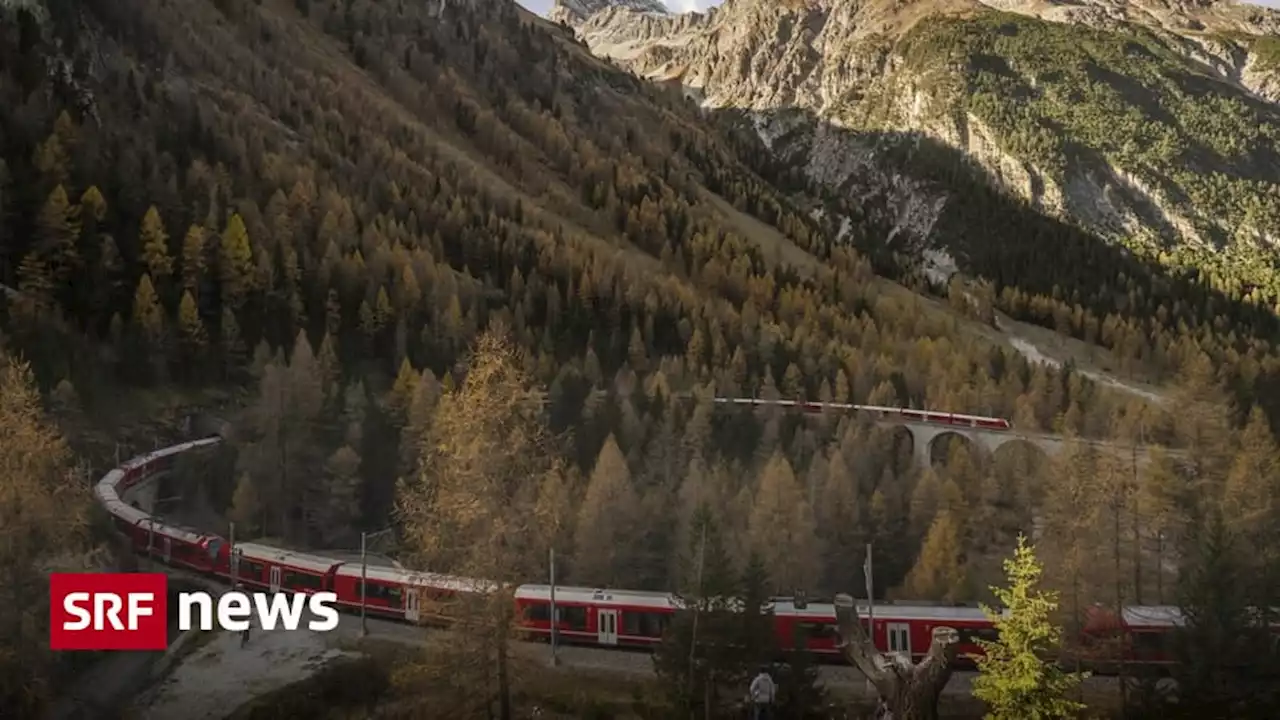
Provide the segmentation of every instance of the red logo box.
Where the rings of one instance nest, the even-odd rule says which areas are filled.
[[[167,646],[167,575],[155,573],[55,573],[50,575],[50,649],[55,650],[164,650]]]

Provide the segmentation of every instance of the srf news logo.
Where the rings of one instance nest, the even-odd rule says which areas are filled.
[[[54,650],[164,650],[168,645],[168,577],[163,574],[122,573],[56,573],[50,575],[50,648]],[[178,594],[178,631],[193,629],[242,631],[252,626],[272,631],[278,624],[290,631],[300,629],[306,609],[319,618],[307,622],[307,629],[326,633],[339,625],[335,593],[256,593],[228,592],[215,599],[206,592],[183,592]],[[200,621],[192,622],[196,610]]]

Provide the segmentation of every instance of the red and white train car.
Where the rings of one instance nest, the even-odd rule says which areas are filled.
[[[339,604],[347,609],[358,610],[362,604],[361,586],[364,582],[364,600],[366,612],[394,619],[437,624],[450,620],[452,603],[461,597],[486,594],[496,589],[497,585],[491,582],[456,576],[421,572],[386,566],[368,566],[364,568],[358,563],[347,562],[335,571],[333,591],[337,594]]]
[[[878,604],[874,606],[872,621],[867,620],[868,608],[866,602],[858,602],[858,612],[863,628],[879,651],[891,653],[901,653],[918,660],[928,652],[934,628],[947,627],[957,630],[961,638],[956,656],[963,661],[981,651],[976,640],[996,640],[995,626],[980,608],[932,605]],[[834,604],[827,602],[798,603],[792,598],[774,598],[773,608],[780,647],[793,648],[798,638],[805,641],[809,650],[821,657],[837,659],[842,655],[837,645],[839,636]]]
[[[334,583],[334,576],[343,561],[328,557],[289,550],[256,543],[237,543],[234,548],[235,554],[236,579],[248,589],[278,592],[283,589],[308,593],[332,591]],[[219,537],[209,542],[218,558],[218,575],[230,578],[230,564],[228,560],[228,544]]]
[[[671,593],[648,591],[601,589],[557,585],[555,595],[557,637],[566,642],[607,646],[651,647],[659,643],[670,620],[682,606],[681,601]],[[546,585],[522,585],[516,589],[515,596],[520,626],[529,636],[549,639],[551,630],[551,587]]]

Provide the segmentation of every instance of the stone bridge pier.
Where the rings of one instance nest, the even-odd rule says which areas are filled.
[[[917,468],[924,469],[931,466],[934,449],[942,436],[953,435],[961,437],[973,447],[980,448],[989,456],[994,456],[999,449],[1014,443],[1024,443],[1037,449],[1048,458],[1056,456],[1066,448],[1069,442],[1079,442],[1092,446],[1099,452],[1129,459],[1133,457],[1134,450],[1132,446],[1082,439],[1069,441],[1061,436],[1013,431],[1001,431],[978,428],[920,423],[884,422],[885,426],[904,427],[911,435],[913,448],[912,459]],[[1137,447],[1137,463],[1144,467],[1148,462],[1147,446]]]

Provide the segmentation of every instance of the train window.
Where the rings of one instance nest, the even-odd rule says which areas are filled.
[[[560,624],[566,629],[573,630],[585,630],[587,627],[587,608],[579,606],[568,606],[563,608],[557,607],[557,612]]]
[[[623,611],[623,634],[646,637],[661,637],[665,629],[666,617],[660,613],[651,612]]]
[[[531,605],[525,605],[522,612],[525,619],[529,621],[538,622],[549,622],[550,618],[550,610],[549,605],[543,604],[533,604]]]
[[[834,639],[838,637],[838,630],[836,625],[827,623],[806,623],[798,623],[798,630],[805,638],[814,640],[819,639]]]
[[[402,598],[402,589],[399,587],[382,585],[374,583],[367,583],[364,590],[366,600],[377,600],[385,602],[392,605],[399,605]],[[357,581],[356,586],[357,597],[361,589],[361,581]]]
[[[1132,636],[1132,645],[1134,654],[1139,658],[1160,658],[1166,651],[1166,634],[1159,632],[1134,632]]]
[[[256,580],[260,579],[262,575],[263,565],[258,562],[246,560],[242,558],[238,561],[238,577]]]
[[[979,640],[990,642],[996,642],[999,638],[999,632],[993,628],[959,628],[959,641],[964,644],[971,644],[976,645]]]
[[[318,589],[322,589],[322,577],[295,572],[285,572],[282,582],[282,586],[289,588]]]

